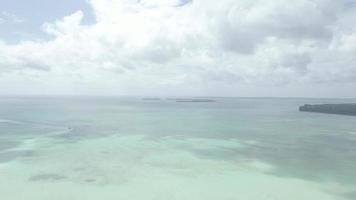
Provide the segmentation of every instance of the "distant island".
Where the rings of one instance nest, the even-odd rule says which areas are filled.
[[[158,98],[142,98],[142,100],[149,101],[158,101],[162,99]]]
[[[193,98],[195,99],[185,98],[167,98],[167,100],[169,100],[183,103],[188,102],[192,102],[196,103],[203,102],[216,102],[215,100],[209,99],[199,99]]]
[[[347,104],[320,104],[316,105],[306,104],[302,106],[299,107],[299,111],[306,112],[314,112],[321,113],[334,114],[349,115],[356,116],[356,103],[351,103]]]
[[[187,103],[191,102],[195,103],[212,102],[216,102],[216,100],[210,99],[194,98],[166,98],[166,100],[171,101],[173,101],[181,103]],[[142,98],[142,100],[147,101],[158,101],[162,100],[161,98],[157,98],[153,97],[154,98],[150,97],[152,98]]]

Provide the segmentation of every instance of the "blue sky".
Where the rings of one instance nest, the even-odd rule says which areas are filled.
[[[95,18],[90,6],[86,0],[14,0],[0,0],[0,18],[8,18],[7,22],[3,21],[0,27],[0,38],[11,43],[15,43],[21,40],[38,39],[48,39],[48,35],[41,29],[44,22],[53,22],[78,10],[83,10],[84,16],[82,23],[87,24],[95,23]],[[17,20],[8,19],[13,18],[6,15],[13,15]]]

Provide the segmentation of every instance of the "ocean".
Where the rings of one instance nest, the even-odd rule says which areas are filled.
[[[209,97],[215,102],[178,102],[173,99],[144,99],[140,97],[118,97],[2,96],[0,100],[0,200],[7,200],[132,200],[338,200],[356,200],[356,117],[339,115],[299,112],[298,107],[303,104],[338,103],[356,102],[354,99],[255,98],[227,98]]]

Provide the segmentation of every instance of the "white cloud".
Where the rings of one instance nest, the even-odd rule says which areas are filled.
[[[24,19],[20,18],[16,15],[7,11],[2,11],[0,14],[0,24],[5,22],[16,23],[20,23],[24,22]]]
[[[346,7],[346,1],[316,0],[297,0],[293,1],[279,0],[268,1],[230,0],[219,1],[207,0],[181,1],[177,0],[89,0],[97,20],[94,25],[82,25],[83,13],[78,11],[55,22],[46,23],[42,26],[48,34],[54,36],[52,41],[25,41],[15,45],[0,44],[0,84],[13,84],[19,80],[32,80],[45,84],[44,88],[52,84],[61,87],[62,82],[74,86],[89,84],[111,88],[107,91],[124,93],[130,90],[140,93],[149,91],[172,92],[171,87],[181,91],[188,90],[205,90],[201,93],[215,94],[217,88],[225,84],[227,89],[235,85],[240,86],[244,84],[277,85],[283,84],[356,83],[356,31],[355,27],[356,9]]]

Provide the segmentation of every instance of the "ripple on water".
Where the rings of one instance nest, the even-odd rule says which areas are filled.
[[[67,179],[67,177],[63,175],[57,174],[52,174],[48,173],[50,174],[41,174],[35,175],[29,178],[28,180],[31,181],[58,181],[62,180]]]
[[[34,154],[33,153],[32,151],[8,151],[4,152],[1,152],[0,155],[0,163],[4,163],[12,161],[17,159],[18,158],[30,157]]]

